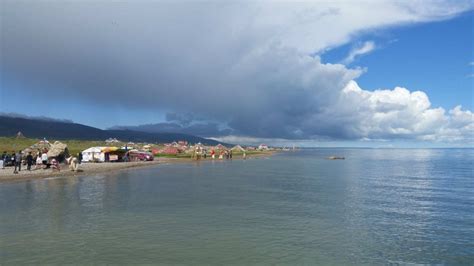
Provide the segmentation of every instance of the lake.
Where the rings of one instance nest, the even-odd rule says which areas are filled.
[[[230,264],[352,264],[420,263],[433,264],[474,264],[474,149],[315,149],[283,153],[267,158],[163,165],[88,176],[56,178],[8,183],[0,183],[0,263],[17,264],[33,263],[46,264],[78,263],[83,264],[97,263]],[[330,155],[345,156],[346,160],[325,160]]]

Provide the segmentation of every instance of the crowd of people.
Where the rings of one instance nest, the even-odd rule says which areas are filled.
[[[3,170],[7,167],[13,167],[13,173],[17,174],[21,171],[22,165],[26,165],[26,170],[29,171],[41,169],[51,169],[54,171],[60,171],[60,163],[56,157],[49,158],[47,152],[48,151],[39,152],[33,156],[32,152],[28,152],[25,157],[22,151],[14,152],[14,151],[10,154],[5,151],[0,155],[0,166]],[[70,166],[70,170],[77,171],[79,163],[80,165],[82,156],[79,152],[79,157],[71,157],[66,158],[66,163]],[[32,168],[34,165],[34,169]]]
[[[228,150],[219,150],[211,149],[210,151],[210,155],[212,159],[216,159],[216,156],[218,156],[218,159],[232,159],[233,155],[233,153],[232,149]],[[196,160],[200,160],[202,158],[206,159],[207,157],[207,153],[208,151],[200,146],[196,146],[193,151],[192,158]],[[244,151],[243,156],[244,160],[246,156],[245,152]]]
[[[233,155],[233,154],[232,150],[221,150],[218,156],[219,159],[232,159]],[[213,148],[210,153],[212,159],[215,159],[216,157],[216,152]],[[245,153],[244,151],[243,158],[245,158]]]

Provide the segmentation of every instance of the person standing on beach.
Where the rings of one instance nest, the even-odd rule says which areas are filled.
[[[7,155],[6,151],[4,151],[0,158],[0,167],[1,165],[2,169],[5,169],[6,159],[7,159]]]
[[[41,159],[44,166],[44,169],[47,169],[48,167],[48,156],[46,152],[43,152],[42,156],[41,154]]]
[[[43,166],[42,165],[41,153],[38,153],[36,160],[36,163],[35,170],[38,169],[39,169]]]
[[[21,164],[22,158],[21,151],[19,151],[15,154],[14,158],[15,156],[15,162],[14,173],[17,174],[21,171]],[[18,168],[18,172],[17,170]]]
[[[10,158],[12,166],[15,166],[16,159],[15,152],[13,151],[10,156]]]
[[[77,154],[78,164],[81,164],[83,157],[81,152],[80,152]]]
[[[29,152],[26,158],[27,164],[27,170],[30,171],[31,171],[31,167],[33,163],[33,157],[31,153],[32,152]]]

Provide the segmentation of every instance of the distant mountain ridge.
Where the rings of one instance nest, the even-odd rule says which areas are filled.
[[[173,133],[151,133],[129,130],[104,130],[76,123],[51,119],[52,120],[24,117],[0,115],[0,136],[13,137],[20,131],[25,137],[36,138],[63,139],[90,140],[104,140],[108,138],[116,138],[122,141],[144,142],[159,143],[164,143],[181,140],[185,140],[191,143],[196,143],[200,142],[207,145],[216,145],[221,142],[187,134]]]

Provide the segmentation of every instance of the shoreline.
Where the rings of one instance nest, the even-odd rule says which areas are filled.
[[[22,166],[22,170],[17,174],[13,173],[13,167],[8,167],[4,169],[0,169],[0,184],[4,183],[25,181],[57,177],[61,177],[93,175],[136,168],[142,168],[160,165],[184,163],[209,162],[213,161],[222,162],[229,160],[214,159],[207,158],[207,159],[196,160],[188,158],[168,158],[158,157],[153,161],[125,162],[91,163],[81,163],[78,172],[70,171],[67,165],[61,163],[61,171],[57,172],[53,172],[52,169],[39,169],[30,171],[26,170],[26,165]],[[248,155],[246,159],[252,159],[272,156],[276,152],[269,152],[267,153]],[[243,160],[241,155],[230,160]],[[34,165],[32,167],[34,170]]]

